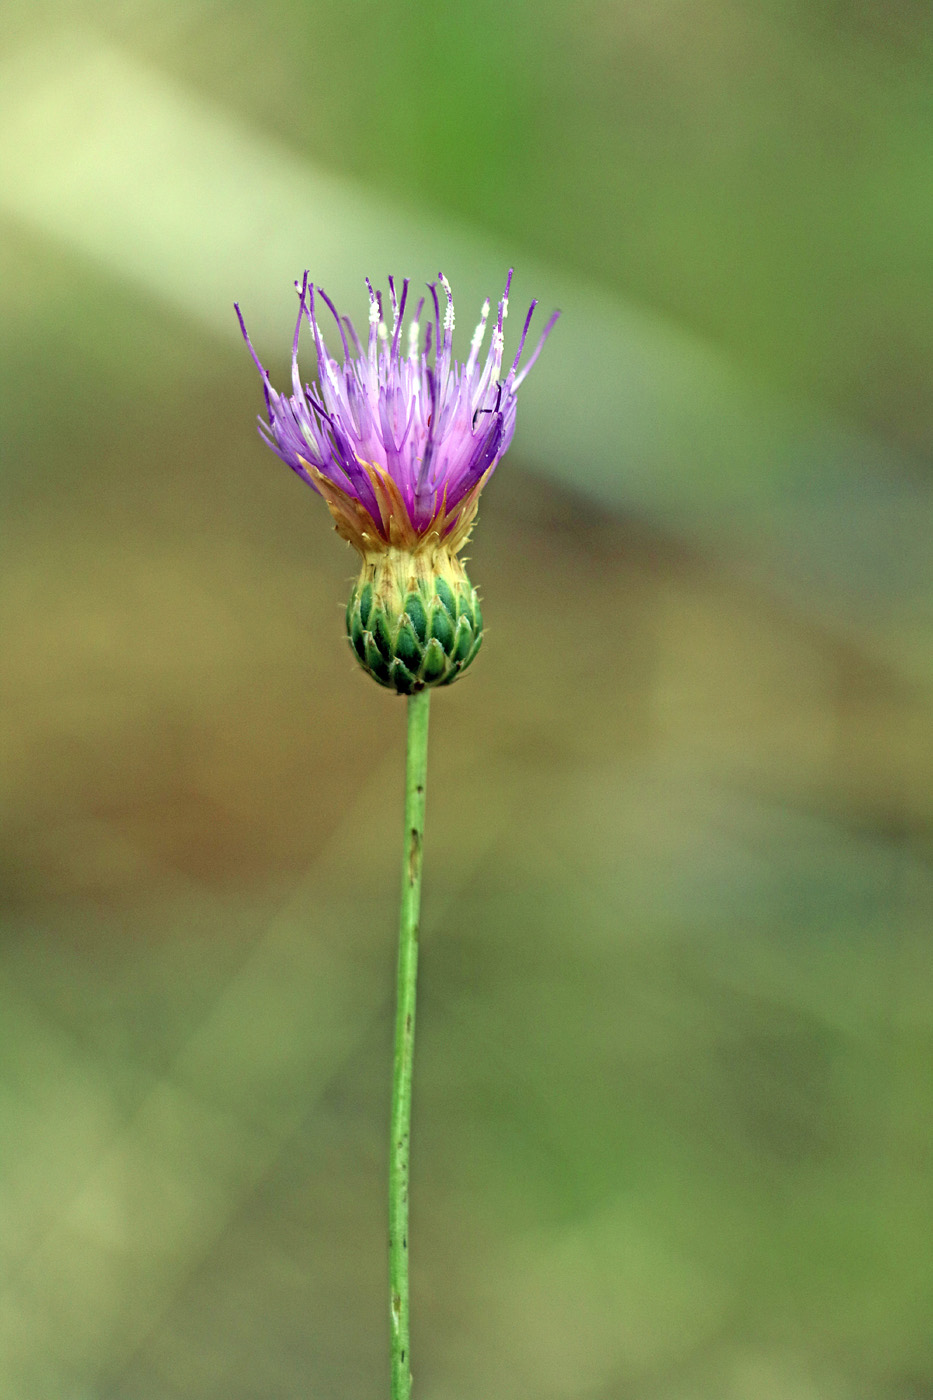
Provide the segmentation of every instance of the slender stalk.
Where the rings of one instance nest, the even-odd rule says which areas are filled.
[[[410,1125],[418,948],[430,689],[409,696],[407,744],[404,854],[403,858],[389,1169],[389,1250],[392,1400],[410,1400],[412,1384],[410,1365],[408,1231]]]

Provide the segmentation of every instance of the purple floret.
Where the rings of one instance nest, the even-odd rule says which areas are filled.
[[[260,434],[267,443],[312,489],[319,490],[308,467],[360,503],[377,523],[381,513],[373,486],[372,465],[393,479],[416,534],[429,531],[440,516],[449,515],[492,470],[507,449],[514,433],[517,389],[533,365],[559,313],[550,318],[534,352],[520,371],[519,367],[536,302],[531,302],[513,364],[502,378],[503,329],[512,274],[510,270],[483,365],[478,360],[491,306],[487,300],[465,364],[452,360],[454,308],[447,278],[429,286],[430,304],[422,297],[403,339],[403,322],[410,283],[405,279],[399,292],[389,277],[389,308],[367,280],[370,302],[368,345],[364,349],[350,320],[340,317],[330,299],[305,276],[298,289],[300,302],[292,353],[292,394],[277,393],[249,340],[240,310],[236,308],[243,334],[263,381],[268,421],[260,419]],[[298,368],[298,339],[302,321],[307,320],[317,351],[318,383],[302,385]],[[317,322],[321,303],[333,317],[342,343],[343,363],[331,356]],[[429,314],[423,336],[421,317],[427,303]],[[447,302],[442,308],[439,285]]]

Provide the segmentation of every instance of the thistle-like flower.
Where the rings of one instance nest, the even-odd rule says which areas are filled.
[[[526,365],[519,368],[536,302],[528,310],[515,360],[503,378],[502,369],[510,271],[483,365],[479,359],[491,308],[486,300],[465,364],[452,360],[454,305],[447,278],[439,276],[446,304],[442,307],[437,284],[429,284],[430,304],[422,297],[403,337],[409,280],[399,290],[389,277],[389,308],[367,278],[370,302],[368,346],[364,348],[349,318],[339,316],[331,300],[305,276],[299,290],[299,312],[292,349],[292,394],[278,394],[252,346],[238,306],[240,325],[263,382],[268,420],[260,419],[260,434],[274,452],[325,499],[339,534],[359,551],[363,566],[347,607],[347,634],[359,662],[378,682],[403,694],[452,682],[472,661],[482,642],[483,624],[479,601],[458,555],[470,536],[482,489],[511,442],[515,426],[516,391],[534,363],[559,313],[553,314]],[[302,383],[298,367],[299,332],[306,319],[317,353],[318,384]],[[318,300],[334,318],[342,347],[342,364],[329,353],[318,320]],[[428,313],[422,337],[422,314],[427,303]]]

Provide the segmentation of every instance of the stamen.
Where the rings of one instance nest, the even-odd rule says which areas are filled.
[[[248,347],[251,356],[261,376],[266,404],[271,423],[273,414],[272,407],[272,401],[270,397],[271,385],[267,372],[261,364],[249,337],[239,305],[234,302],[234,308],[236,312],[244,339]]]
[[[403,282],[401,297],[396,310],[393,329],[392,356],[393,361],[397,360],[402,325],[409,285],[409,279],[405,278]]]
[[[314,302],[316,288],[313,283],[309,283],[307,288],[308,302],[305,309],[314,338],[318,361],[319,376],[325,374],[330,358],[327,353],[316,317]],[[295,349],[297,352],[297,333],[296,331]]]
[[[502,298],[499,303],[499,321],[496,323],[502,331],[502,324],[507,315],[509,315],[509,289],[511,286],[511,275],[514,271],[513,267],[510,267],[509,274],[506,278],[506,286],[503,291]]]
[[[471,359],[477,356],[483,340],[487,321],[490,309],[490,300],[487,298],[484,303],[482,310],[481,319],[475,330],[471,343]]]
[[[448,333],[452,333],[454,328],[454,307],[451,288],[447,279],[443,273],[439,273],[439,277],[447,298],[448,305],[445,312],[444,323],[444,330]]]
[[[334,305],[330,299],[322,289],[318,286],[317,293],[328,307],[335,319],[340,334],[346,360],[350,360],[350,352],[343,323]]]
[[[435,356],[439,353],[441,346],[440,312],[439,301],[437,294],[437,288],[435,282],[428,285],[434,303],[435,315],[434,323],[435,335]]]
[[[300,326],[301,326],[302,317],[306,310],[305,299],[307,294],[309,273],[306,269],[299,294],[299,310],[293,342],[292,353],[293,362],[297,356]],[[294,285],[297,291],[299,286],[297,280]]]
[[[517,352],[511,369],[510,376],[514,376],[517,370],[519,361],[523,352],[534,311],[537,305],[537,300],[533,300],[528,311],[521,336]]]
[[[333,419],[331,415],[327,413],[323,406],[315,397],[311,385],[305,384],[305,393],[308,404],[317,414],[329,424],[333,427]]]
[[[357,355],[361,356],[363,352],[361,343],[350,318],[345,316],[341,318],[342,324],[346,327],[357,351]]]
[[[513,387],[517,388],[524,379],[538,358],[546,340],[561,314],[560,310],[556,310],[549,319],[534,351],[519,374],[515,378]]]

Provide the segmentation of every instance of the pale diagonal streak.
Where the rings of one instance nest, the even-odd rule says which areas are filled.
[[[815,413],[762,395],[710,347],[661,319],[624,303],[612,291],[575,279],[534,259],[516,255],[514,307],[538,296],[545,311],[558,304],[565,312],[557,336],[526,383],[517,452],[537,468],[605,505],[636,511],[727,554],[731,563],[811,615],[842,629],[904,670],[927,672],[933,494],[920,473],[889,444]],[[510,257],[479,233],[392,205],[375,191],[323,171],[121,51],[85,33],[66,32],[13,55],[0,74],[0,207],[233,341],[238,334],[230,306],[236,297],[264,347],[284,345],[294,316],[292,279],[306,267],[348,309],[363,307],[362,275],[406,271],[416,279],[435,275],[441,263],[455,285],[462,322],[499,285]]]

